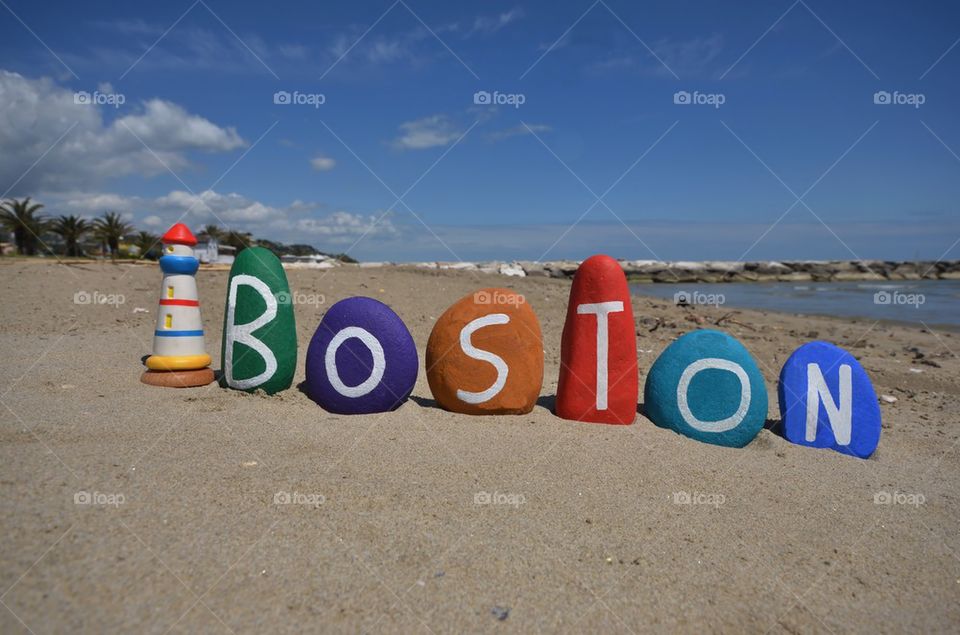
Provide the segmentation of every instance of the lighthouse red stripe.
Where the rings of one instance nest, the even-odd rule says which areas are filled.
[[[159,303],[162,307],[164,305],[183,306],[187,306],[198,307],[200,303],[196,300],[180,299],[161,299]]]

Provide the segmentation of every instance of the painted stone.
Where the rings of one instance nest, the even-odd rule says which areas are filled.
[[[841,453],[867,459],[875,450],[881,436],[881,413],[876,394],[868,375],[856,359],[847,351],[827,342],[817,341],[804,344],[791,354],[781,370],[778,386],[779,405],[784,435],[791,443],[820,448],[829,448]]]
[[[561,343],[561,363],[556,402],[556,414],[564,419],[628,425],[634,421],[637,409],[638,387],[636,333],[629,291],[625,275],[618,262],[607,255],[594,255],[583,262],[576,272],[571,289]]]
[[[416,382],[419,365],[417,350],[411,334],[399,316],[388,306],[374,299],[365,297],[351,297],[335,303],[323,317],[309,345],[306,358],[306,393],[326,411],[342,414],[361,414],[391,411],[400,406],[409,396]]]
[[[646,380],[644,396],[646,414],[656,424],[703,442],[730,447],[744,447],[762,430],[766,419],[768,400],[763,377],[754,359],[740,342],[728,334],[713,330],[698,330],[682,336],[668,346],[652,365]]]
[[[215,379],[214,371],[208,367],[202,369],[161,371],[148,370],[142,374],[141,381],[145,384],[162,387],[185,388],[205,386],[212,383]]]
[[[234,389],[247,391],[262,390],[270,395],[291,387],[296,368],[297,354],[297,340],[293,305],[288,282],[280,261],[271,251],[262,247],[249,247],[239,252],[231,268],[228,282],[222,344],[223,385]]]
[[[486,288],[466,296],[454,303],[436,322],[429,338],[426,353],[426,372],[431,391],[438,404],[449,411],[470,414],[521,414],[530,412],[536,403],[542,385],[544,362],[541,330],[534,311],[521,294],[505,288]]]

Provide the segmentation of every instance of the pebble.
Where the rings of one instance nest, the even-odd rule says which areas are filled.
[[[561,341],[561,360],[556,401],[556,414],[564,419],[615,424],[631,424],[637,413],[638,383],[636,334],[629,290],[624,272],[617,261],[607,255],[595,255],[584,261],[577,270],[572,283]]]
[[[286,275],[279,259],[268,249],[261,247],[249,247],[239,252],[231,268],[228,281],[221,355],[223,367],[223,382],[229,388],[250,392],[261,390],[268,394],[274,394],[291,387],[297,364],[297,339],[293,303]]]
[[[340,414],[361,414],[391,411],[400,406],[409,396],[416,382],[419,364],[418,354],[411,334],[399,316],[386,304],[368,297],[352,297],[337,302],[327,311],[314,334],[307,351],[305,388],[308,395],[327,411]]]
[[[470,414],[525,414],[532,410],[539,396],[543,378],[544,356],[541,332],[537,317],[523,295],[505,288],[486,288],[465,296],[452,305],[435,323],[427,344],[426,369],[429,386],[438,405],[449,411]]]
[[[817,341],[804,344],[791,354],[781,370],[778,386],[778,400],[785,438],[795,444],[821,448],[829,448],[844,454],[867,458],[875,451],[881,435],[881,415],[877,397],[869,376],[857,360],[847,351],[828,342]],[[896,398],[885,394],[883,400],[887,403],[894,403]]]
[[[703,442],[730,447],[744,447],[762,430],[766,419],[768,401],[763,377],[754,359],[740,342],[724,332],[713,330],[698,330],[683,335],[669,345],[653,364],[647,376],[644,393],[644,405],[647,416],[657,425]]]

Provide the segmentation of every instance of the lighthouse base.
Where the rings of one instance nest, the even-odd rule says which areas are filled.
[[[212,383],[215,379],[213,370],[209,368],[178,371],[162,371],[148,370],[143,373],[141,377],[141,381],[146,384],[163,387],[184,388],[204,386]]]
[[[149,369],[159,371],[178,371],[198,369],[203,369],[209,366],[211,362],[211,358],[207,353],[192,355],[159,355],[155,354],[148,357],[145,363]],[[202,348],[202,335],[199,339]]]

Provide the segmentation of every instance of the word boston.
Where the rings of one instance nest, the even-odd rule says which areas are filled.
[[[528,414],[535,406],[542,387],[544,364],[543,340],[537,316],[522,294],[503,288],[487,288],[459,299],[436,321],[426,346],[426,379],[438,406],[451,412],[475,415]],[[567,420],[626,425],[634,422],[638,409],[637,337],[627,281],[620,265],[607,255],[596,255],[581,263],[572,284],[562,337],[555,414]],[[734,337],[716,330],[697,330],[677,338],[658,356],[646,377],[642,409],[653,423],[702,442],[741,448],[751,442],[767,422],[768,402],[765,380],[751,353]],[[311,340],[306,354],[304,392],[325,410],[343,415],[393,411],[407,401],[417,381],[419,361],[416,345],[403,320],[388,306],[372,298],[352,297],[337,302],[324,315]],[[778,396],[784,437],[792,443],[835,451],[860,458],[870,457],[879,443],[881,424],[879,404],[867,373],[850,353],[824,341],[801,345],[785,362],[779,377]],[[269,250],[253,247],[240,252],[230,272],[223,335],[223,385],[232,389],[275,393],[291,387],[297,359],[297,339],[289,286],[281,264]],[[198,265],[190,247],[196,241],[184,226],[175,226],[165,237],[164,275],[154,353],[142,380],[158,386],[197,386],[213,380],[203,343],[194,275]]]

